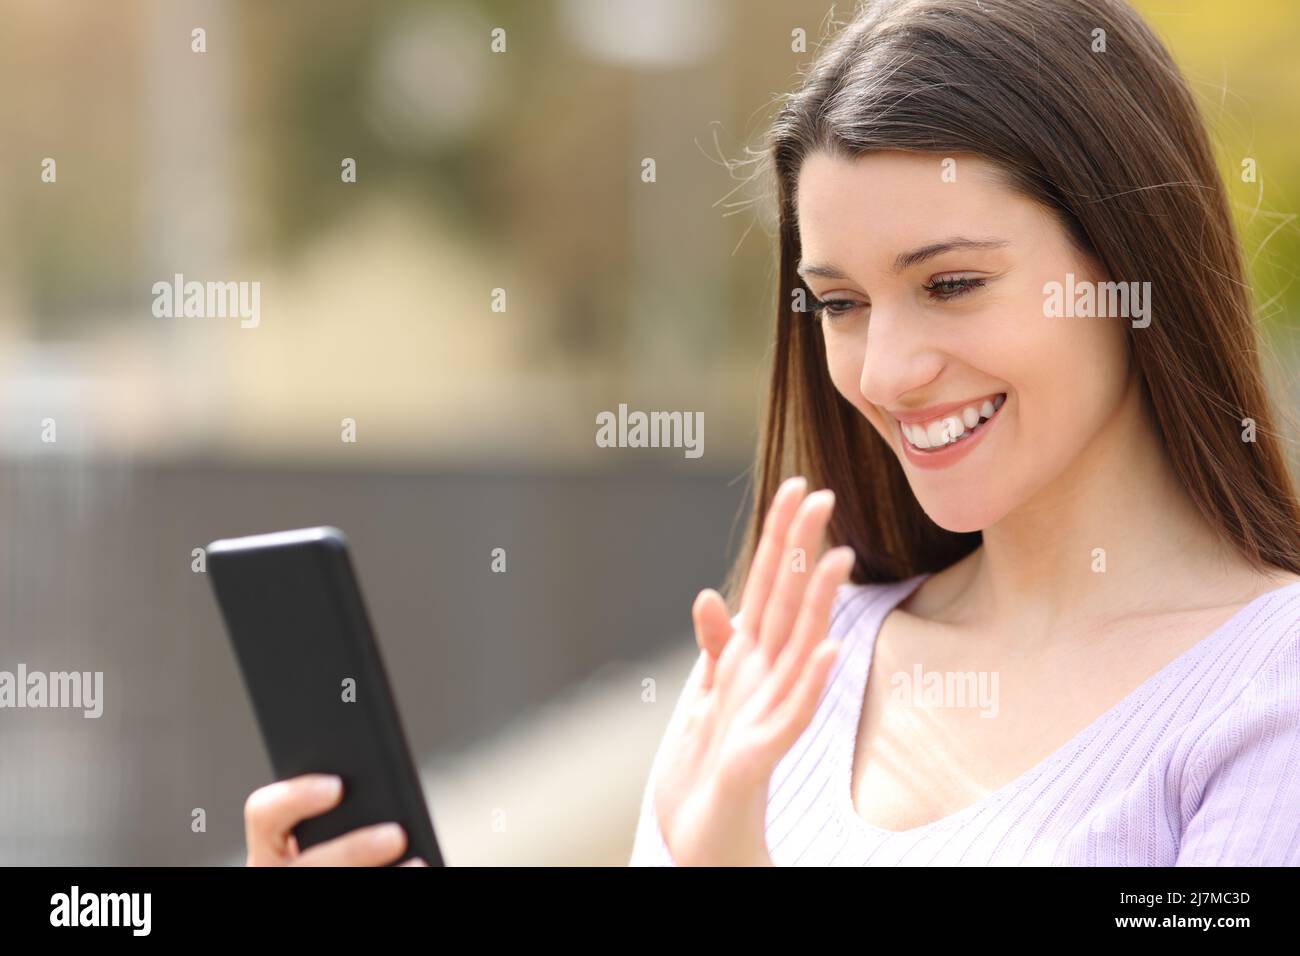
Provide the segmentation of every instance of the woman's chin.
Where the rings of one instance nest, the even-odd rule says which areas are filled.
[[[948,531],[956,533],[980,531],[992,525],[1005,513],[1005,509],[993,507],[986,503],[978,503],[965,498],[944,496],[942,499],[928,500],[924,498],[918,498],[923,509],[935,524]]]

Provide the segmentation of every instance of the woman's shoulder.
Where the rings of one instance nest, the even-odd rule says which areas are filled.
[[[1184,823],[1178,859],[1179,865],[1300,865],[1300,780],[1295,768],[1300,765],[1300,581],[1267,593],[1256,603],[1266,615],[1281,610],[1291,615],[1290,620],[1254,623],[1242,635],[1250,644],[1258,634],[1265,638],[1257,643],[1268,651],[1245,675],[1220,676],[1215,711],[1207,726],[1196,725],[1181,775],[1181,802]]]
[[[1223,627],[1232,649],[1230,654],[1222,654],[1203,663],[1203,667],[1214,671],[1219,683],[1215,696],[1213,728],[1239,737],[1243,723],[1269,725],[1276,729],[1287,724],[1300,736],[1300,576],[1287,575],[1249,600]]]
[[[1215,672],[1204,677],[1214,687],[1214,702],[1205,724],[1198,728],[1189,763],[1194,777],[1209,778],[1215,768],[1270,751],[1285,753],[1287,761],[1300,761],[1300,580],[1259,595],[1234,622],[1229,636],[1233,651],[1203,665]],[[1296,797],[1300,800],[1300,776],[1296,776]]]

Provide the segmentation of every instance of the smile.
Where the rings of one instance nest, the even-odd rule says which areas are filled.
[[[914,448],[921,450],[936,450],[966,439],[985,425],[995,414],[1005,400],[1005,395],[999,394],[990,399],[970,404],[945,415],[921,422],[912,424],[900,421],[900,429],[905,440]]]
[[[916,413],[905,413],[893,416],[898,420],[901,449],[904,457],[916,467],[929,470],[946,468],[966,457],[982,440],[998,417],[1007,397],[1004,392],[965,402],[938,407],[939,414],[922,417]]]

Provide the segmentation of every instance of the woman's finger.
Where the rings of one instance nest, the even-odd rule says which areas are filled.
[[[717,703],[722,714],[730,714],[743,698],[744,692],[738,697],[733,692],[741,670],[750,659],[752,651],[758,646],[756,636],[743,628],[737,630],[728,640],[716,664],[713,675],[713,696],[718,698]]]
[[[806,497],[791,523],[784,546],[780,568],[767,605],[763,613],[760,642],[769,662],[773,662],[789,638],[821,548],[821,543],[835,500],[834,492],[824,488]]]
[[[293,827],[300,822],[323,813],[338,804],[342,797],[342,781],[338,776],[327,774],[305,774],[264,786],[254,791],[245,802],[246,839],[249,855],[249,865],[272,865],[286,861],[293,856],[297,848],[291,833]]]
[[[789,696],[779,703],[769,717],[770,735],[766,744],[770,753],[783,755],[789,751],[810,723],[818,706],[830,672],[834,665],[842,646],[840,640],[827,638],[815,647],[798,678]]]
[[[838,588],[847,580],[855,561],[855,553],[851,547],[843,546],[829,550],[817,565],[789,640],[778,656],[772,675],[771,700],[774,704],[785,699],[798,677],[804,669],[807,658],[814,648],[826,635],[829,624],[830,613]]]
[[[697,644],[706,655],[707,663],[701,686],[702,691],[712,686],[716,664],[733,630],[727,607],[721,595],[714,589],[705,589],[699,593],[692,608],[692,615]]]
[[[312,847],[300,854],[291,865],[298,866],[381,866],[397,860],[406,849],[407,841],[403,828],[397,823],[382,823],[359,829]]]
[[[781,551],[789,524],[804,497],[807,486],[806,479],[797,476],[784,481],[775,494],[764,523],[762,533],[747,576],[741,603],[741,629],[757,636],[762,622],[762,615],[781,560]]]

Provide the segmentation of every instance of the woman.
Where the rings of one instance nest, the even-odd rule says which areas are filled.
[[[1127,5],[1103,0],[922,0],[870,4],[827,48],[777,117],[770,146],[780,213],[780,296],[767,429],[757,468],[756,524],[738,573],[748,577],[734,627],[718,594],[701,594],[694,613],[702,655],[676,709],[647,786],[632,862],[828,864],[1300,864],[1300,511],[1262,384],[1242,262],[1226,196],[1190,94],[1162,45]],[[1110,282],[1129,284],[1126,315],[1058,307],[1061,289],[1088,289],[1112,299]],[[808,574],[796,557],[816,547],[824,527],[834,549]],[[802,481],[777,482],[790,471],[833,491],[804,496]],[[797,310],[804,289],[813,314]]]
[[[885,0],[869,4],[825,49],[776,119],[769,145],[780,219],[780,290],[768,417],[756,469],[755,523],[729,586],[738,614],[713,590],[702,591],[692,611],[701,654],[672,716],[645,789],[632,864],[1300,864],[1300,509],[1262,379],[1245,275],[1223,185],[1190,93],[1164,48],[1134,12],[1116,0]],[[328,807],[337,796],[309,797],[304,779],[249,800],[250,862],[297,862],[288,827]],[[316,862],[385,862],[401,850],[386,855],[313,847]]]

